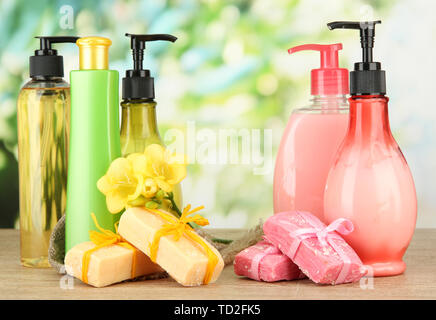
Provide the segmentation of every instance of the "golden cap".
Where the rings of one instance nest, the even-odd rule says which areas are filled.
[[[102,37],[84,37],[77,40],[76,43],[79,48],[79,64],[80,70],[97,70],[108,69],[108,52],[109,46],[113,43],[110,39]]]

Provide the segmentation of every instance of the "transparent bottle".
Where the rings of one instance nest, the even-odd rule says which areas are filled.
[[[69,84],[60,77],[35,76],[24,85],[18,97],[17,115],[18,119],[18,142],[20,209],[21,261],[24,266],[35,267],[49,267],[48,258],[48,248],[50,235],[57,222],[65,211],[67,174],[67,160],[69,133],[70,91]]]
[[[132,153],[143,153],[146,147],[151,144],[158,144],[165,147],[158,130],[156,116],[156,107],[157,103],[152,99],[124,99],[121,103],[122,112],[121,121],[121,131],[120,135],[121,149],[122,157]],[[178,207],[181,209],[182,203],[182,194],[180,184],[178,184],[173,188],[174,199]],[[169,203],[166,199],[163,204],[163,209],[169,209]]]
[[[177,38],[168,34],[125,34],[130,38],[133,60],[133,69],[126,71],[126,75],[122,81],[122,100],[121,104],[122,112],[120,141],[122,157],[132,153],[143,153],[148,145],[155,144],[165,146],[159,134],[156,119],[156,108],[154,84],[154,79],[150,74],[150,70],[143,68],[144,51],[146,47],[146,42],[157,41],[166,41],[175,42]],[[173,189],[174,200],[179,209],[182,210],[182,194],[180,184],[176,184]],[[178,215],[174,210],[170,210],[171,204],[170,200],[163,199],[161,209],[172,211]]]
[[[274,175],[274,209],[275,213],[286,211],[301,210],[310,212],[317,216],[320,220],[324,220],[324,193],[327,177],[338,150],[346,134],[349,120],[347,99],[345,95],[334,95],[330,96],[313,96],[310,106],[297,109],[292,113],[282,138],[276,160]]]
[[[121,104],[122,109],[121,132],[121,152],[124,157],[130,153],[143,152],[148,145],[153,144],[158,144],[164,146],[158,131],[156,117],[156,102],[149,99],[124,99]]]
[[[327,176],[339,147],[345,136],[348,125],[348,105],[346,97],[349,91],[348,82],[348,69],[339,68],[338,59],[338,51],[342,49],[342,43],[326,45],[310,44],[302,45],[289,49],[288,53],[293,53],[308,50],[314,50],[320,52],[320,68],[311,70],[311,98],[309,106],[295,110],[290,117],[282,137],[276,159],[274,175],[273,197],[274,201],[274,213],[297,210],[308,211],[324,221],[324,193]]]

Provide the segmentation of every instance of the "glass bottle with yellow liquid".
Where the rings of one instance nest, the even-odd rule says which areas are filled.
[[[146,42],[151,41],[162,40],[174,42],[177,38],[173,36],[164,34],[146,35],[140,35],[126,34],[131,40],[131,45],[134,62],[134,70],[126,70],[126,76],[122,81],[122,99],[121,106],[122,110],[121,121],[121,134],[120,139],[122,157],[132,153],[143,153],[146,147],[151,144],[158,144],[164,147],[165,146],[159,134],[156,117],[156,107],[154,87],[154,80],[150,75],[150,70],[144,70],[142,64],[144,51]],[[182,205],[182,194],[180,185],[178,183],[173,189],[174,201],[180,209]],[[170,207],[170,201],[164,200],[162,204],[162,208],[168,210]]]
[[[17,106],[18,128],[18,143],[20,203],[21,262],[24,266],[33,267],[49,267],[48,258],[48,248],[50,235],[55,225],[64,212],[66,201],[67,161],[69,130],[70,96],[69,84],[63,80],[63,57],[57,55],[57,51],[51,48],[51,43],[70,42],[75,42],[78,37],[38,37],[40,41],[40,49],[35,51],[35,55],[30,57],[30,74],[31,80],[24,85],[19,94]]]

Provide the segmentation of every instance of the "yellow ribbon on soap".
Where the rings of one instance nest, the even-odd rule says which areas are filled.
[[[202,226],[208,225],[210,221],[198,214],[192,215],[205,207],[201,206],[191,210],[191,205],[189,205],[184,208],[182,215],[178,219],[172,215],[156,209],[146,209],[158,215],[168,223],[163,225],[162,228],[155,233],[153,241],[150,245],[150,259],[154,262],[156,262],[157,253],[159,248],[159,243],[162,236],[173,235],[175,241],[177,241],[184,235],[195,243],[199,244],[205,251],[208,258],[208,263],[203,282],[205,284],[209,283],[213,275],[213,273],[218,262],[218,258],[214,251],[210,247],[199,235],[195,233],[189,223],[192,222]]]
[[[96,246],[93,248],[86,251],[83,256],[82,261],[82,281],[88,284],[88,269],[90,261],[91,254],[96,251],[104,247],[112,245],[118,245],[124,247],[133,251],[132,265],[131,274],[131,278],[135,278],[136,266],[136,251],[137,249],[123,239],[118,233],[117,223],[115,226],[116,234],[110,230],[103,229],[99,224],[94,214],[95,213],[91,213],[92,218],[97,228],[100,232],[93,230],[89,231],[90,239]]]

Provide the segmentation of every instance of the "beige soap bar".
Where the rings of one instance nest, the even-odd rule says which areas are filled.
[[[178,241],[174,240],[172,235],[160,237],[159,248],[157,252],[156,261],[171,277],[184,286],[194,286],[203,284],[204,277],[207,269],[208,262],[208,258],[202,247],[183,235]],[[162,218],[156,214],[139,207],[133,207],[125,211],[121,217],[118,230],[119,234],[125,239],[146,254],[150,256],[150,245],[153,241],[155,233],[167,222]],[[223,260],[219,252],[205,240],[204,241],[218,257],[218,262],[214,270],[210,283],[215,282],[219,276],[224,266]]]
[[[140,276],[147,275],[163,271],[158,265],[154,263],[143,253],[139,250],[133,250],[117,245],[112,245],[98,249],[91,254],[88,269],[88,284],[97,287],[102,287],[129,279],[132,279],[132,268],[133,254],[136,254],[135,276],[133,278]],[[82,280],[82,260],[83,256],[86,251],[95,247],[95,244],[89,241],[76,245],[67,252],[65,259],[65,267],[67,274]]]

